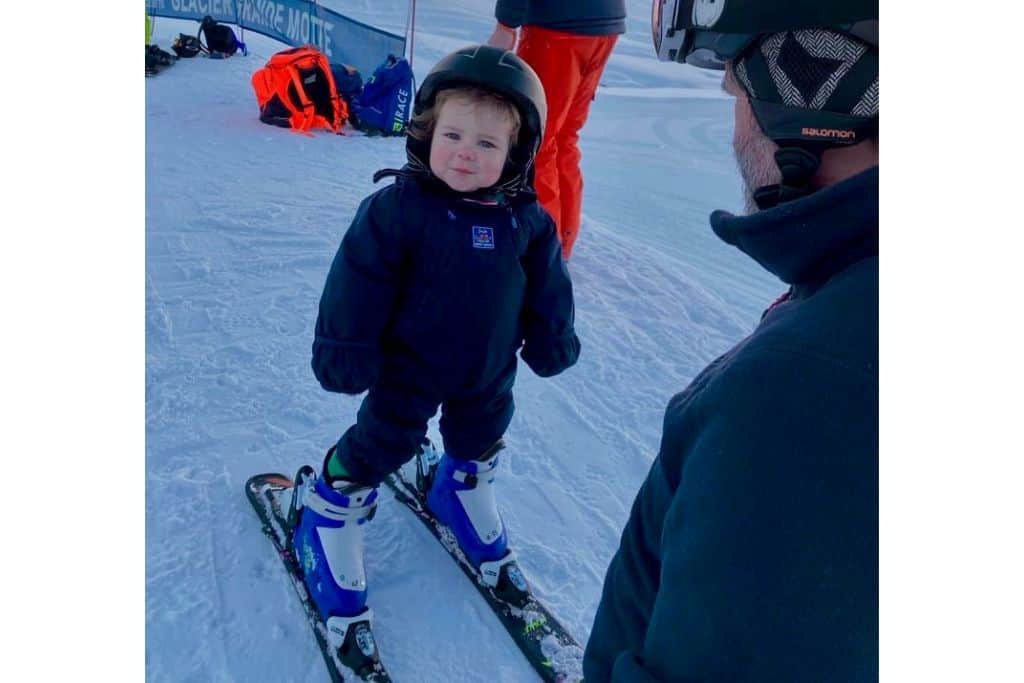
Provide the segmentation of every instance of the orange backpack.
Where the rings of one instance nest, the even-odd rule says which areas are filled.
[[[302,131],[318,127],[328,128],[338,134],[349,116],[347,104],[338,94],[328,58],[311,44],[275,53],[263,68],[253,73],[252,82],[260,109],[260,120],[266,123]]]

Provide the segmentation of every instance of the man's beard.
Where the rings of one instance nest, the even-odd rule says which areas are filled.
[[[778,148],[777,144],[758,130],[750,129],[743,136],[735,141],[734,148],[737,164],[744,183],[744,200],[746,216],[760,211],[754,198],[754,191],[762,187],[780,183],[782,179],[781,173],[774,159],[774,155]]]

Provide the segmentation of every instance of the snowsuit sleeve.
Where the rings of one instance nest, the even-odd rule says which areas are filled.
[[[381,363],[380,339],[396,303],[401,278],[403,258],[403,224],[397,186],[390,186],[364,200],[344,237],[331,266],[320,301],[312,352],[312,369],[322,387],[328,391],[357,395],[369,388],[377,379]]]
[[[527,278],[527,286],[522,318],[524,341],[521,357],[538,376],[545,377],[556,375],[575,364],[580,352],[580,342],[574,330],[574,304],[572,286],[568,271],[561,257],[561,249],[553,220],[544,212],[538,210],[540,228],[528,247],[523,263]]]

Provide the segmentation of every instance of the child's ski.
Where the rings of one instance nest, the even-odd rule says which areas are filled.
[[[289,578],[304,608],[333,683],[342,683],[345,679],[343,672],[351,671],[358,680],[371,681],[378,683],[390,683],[390,678],[381,664],[374,639],[368,622],[364,621],[352,625],[347,631],[343,642],[337,647],[331,643],[332,637],[310,598],[303,581],[301,565],[293,552],[290,541],[290,525],[287,511],[282,512],[281,495],[293,487],[293,481],[281,474],[267,473],[251,477],[245,484],[246,493],[262,523],[262,530],[272,542],[288,572]]]
[[[393,492],[397,500],[415,514],[440,543],[473,584],[504,626],[524,655],[543,680],[552,683],[578,683],[582,681],[582,647],[537,598],[530,594],[524,606],[518,607],[500,599],[472,565],[459,547],[452,531],[433,517],[425,502],[425,495],[422,490],[423,454],[416,457],[418,482],[410,481],[401,470],[385,479],[385,483]]]

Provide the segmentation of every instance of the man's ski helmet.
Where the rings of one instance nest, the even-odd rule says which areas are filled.
[[[416,94],[413,110],[414,118],[433,105],[439,91],[459,86],[473,86],[497,93],[508,98],[519,110],[522,121],[517,140],[510,148],[508,161],[495,189],[514,195],[526,186],[532,185],[533,163],[541,142],[547,112],[545,95],[540,79],[528,64],[512,52],[484,45],[462,48],[441,59],[426,76]],[[428,168],[430,141],[409,136],[407,140],[407,153],[411,167]]]
[[[736,78],[746,92],[760,129],[781,147],[775,157],[783,176],[782,185],[760,188],[754,195],[761,209],[811,193],[809,182],[819,165],[821,153],[828,148],[855,144],[878,133],[878,5],[876,0],[652,0],[652,35],[659,60],[683,62],[702,68],[722,69],[731,60]]]

